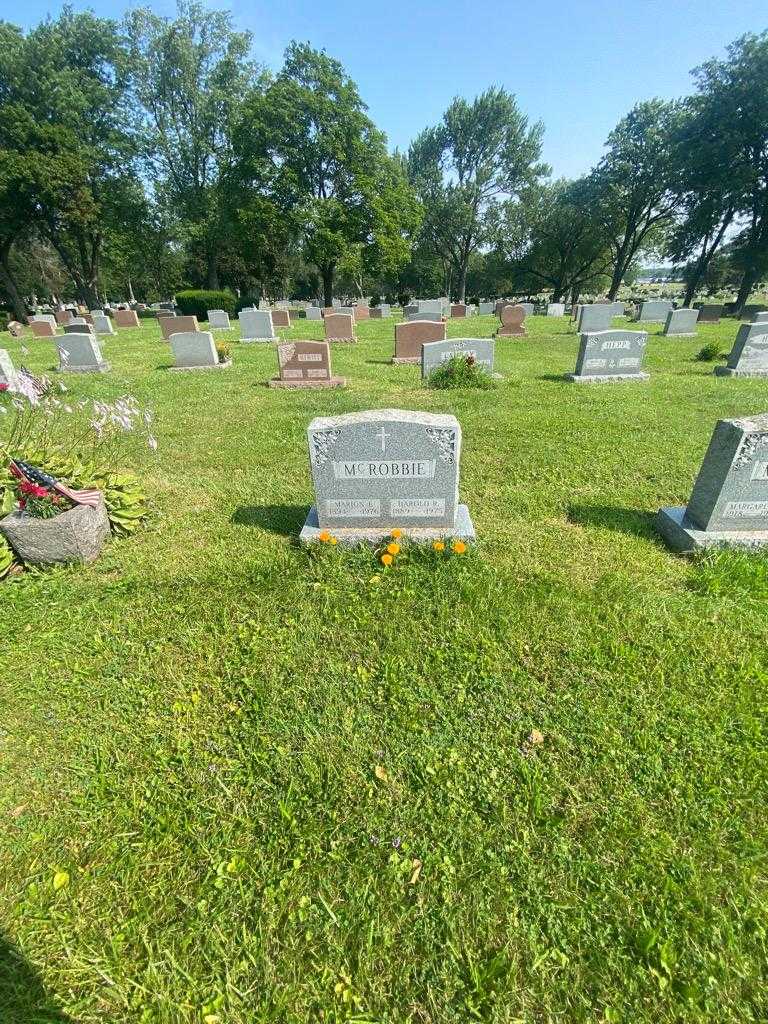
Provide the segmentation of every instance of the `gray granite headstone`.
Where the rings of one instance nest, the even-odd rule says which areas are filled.
[[[431,372],[453,357],[472,357],[478,365],[489,373],[493,373],[494,355],[494,339],[449,339],[422,344],[421,355],[422,378],[428,377]]]
[[[172,369],[188,369],[209,368],[214,369],[228,365],[220,362],[218,356],[212,333],[208,331],[187,331],[172,334],[169,339],[174,358],[175,365]]]
[[[579,383],[600,383],[627,380],[647,380],[649,375],[641,371],[647,339],[647,333],[627,330],[607,330],[601,332],[583,333],[580,338],[580,344],[575,373],[567,375],[570,380]]]
[[[718,421],[697,478],[687,507],[664,507],[657,516],[657,528],[668,543],[678,551],[689,552],[708,547],[727,546],[754,548],[768,545],[768,414],[761,414],[753,417]]]
[[[479,302],[479,315],[493,315],[495,312],[495,301],[489,301],[487,302]]]
[[[109,368],[109,364],[103,360],[100,347],[94,335],[87,333],[68,333],[56,338],[60,371],[81,373],[90,372],[106,372]]]
[[[264,342],[276,340],[271,314],[270,310],[247,310],[243,309],[238,316],[242,342]]]
[[[525,310],[526,317],[533,316],[535,308],[533,303],[526,302],[518,304]]]
[[[612,305],[605,303],[595,303],[587,305],[580,305],[577,323],[577,331],[581,334],[609,330],[612,324],[613,314]]]
[[[441,299],[422,299],[417,302],[419,314],[422,314],[421,319],[440,319],[444,311],[444,301]],[[428,314],[427,318],[423,314]]]
[[[696,329],[699,313],[699,309],[683,308],[668,311],[667,315],[665,325],[662,333],[666,336],[695,336],[697,332]]]
[[[5,389],[9,391],[15,390],[17,378],[16,372],[8,352],[4,349],[0,349],[0,385],[5,385]]]
[[[659,321],[664,322],[669,312],[672,308],[672,303],[667,300],[646,300],[641,302],[637,318],[639,322]]]
[[[92,313],[93,321],[93,331],[98,335],[111,335],[115,333],[111,319],[105,315],[94,312]]]
[[[565,304],[561,302],[557,303],[548,303],[546,310],[546,315],[549,317],[560,317],[565,315]]]
[[[29,318],[30,323],[33,322],[42,322],[49,323],[55,330],[57,326],[57,322],[55,314],[44,314],[37,314]]]
[[[737,336],[725,367],[719,366],[715,368],[714,373],[718,376],[768,377],[768,323],[740,324]]]
[[[336,313],[344,315],[350,315],[355,321],[355,307],[351,306],[336,306]]]
[[[322,311],[320,307],[314,306],[307,306],[305,311],[307,320],[318,321],[322,319]]]
[[[80,322],[74,319],[62,327],[65,334],[94,334],[94,330],[92,325],[84,321]]]
[[[224,309],[207,310],[207,319],[209,330],[229,330],[231,327],[229,315]]]
[[[353,545],[362,541],[376,543],[397,527],[414,540],[425,541],[445,536],[474,540],[474,529],[466,506],[459,505],[459,472],[461,449],[461,428],[455,416],[389,409],[360,412],[333,417],[315,418],[307,427],[311,469],[316,498],[300,536],[303,543],[318,539],[319,532],[329,530],[341,544]]]
[[[768,311],[762,311],[754,314],[753,323],[768,323]]]
[[[379,307],[380,311],[380,318],[390,318],[392,314],[391,313],[391,308],[390,304],[386,303],[380,303]]]

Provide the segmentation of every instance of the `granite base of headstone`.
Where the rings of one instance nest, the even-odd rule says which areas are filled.
[[[647,333],[643,332],[622,330],[607,330],[593,333],[583,333],[580,337],[580,344],[575,372],[566,375],[566,379],[575,383],[611,383],[625,381],[648,381],[649,374],[641,370],[647,341]]]
[[[756,549],[768,546],[768,413],[748,418],[720,420],[716,425],[687,506],[662,508],[657,515],[656,526],[665,541],[675,550],[682,553],[691,553],[709,548],[731,548]]]
[[[450,415],[394,410],[375,410],[314,419],[308,426],[310,464],[316,499],[299,537],[304,545],[318,541],[322,532],[327,530],[343,546],[380,543],[397,527],[411,540],[424,543],[447,538],[475,541],[475,532],[467,506],[459,504],[459,473],[461,450],[461,430],[458,420]]]

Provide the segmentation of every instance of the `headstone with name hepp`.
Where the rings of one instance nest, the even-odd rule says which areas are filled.
[[[612,324],[613,312],[612,305],[605,303],[593,303],[579,306],[577,329],[578,334],[609,330]]]
[[[672,308],[672,303],[667,300],[644,300],[640,304],[637,320],[640,322],[652,322],[657,321],[664,322],[668,314]]]
[[[461,451],[461,427],[454,416],[395,410],[375,410],[314,419],[308,426],[308,441],[316,504],[311,508],[300,538],[305,543],[317,540],[321,531],[328,530],[340,544],[353,545],[362,541],[376,543],[397,527],[413,540],[426,541],[448,536],[471,542],[476,535],[466,506],[459,504],[459,471]]]
[[[550,302],[547,306],[546,311],[546,316],[551,317],[560,317],[565,315],[565,304],[561,302],[555,303]]]
[[[489,338],[479,339],[455,339],[450,339],[423,344],[421,352],[422,378],[427,378],[431,372],[450,359],[456,357],[472,358],[476,364],[491,374],[493,373],[494,355],[494,340]]]
[[[229,315],[224,309],[207,310],[207,320],[209,330],[229,330],[231,326]]]
[[[662,333],[666,336],[696,336],[696,327],[699,315],[699,309],[684,308],[670,310],[667,315],[665,325]]]
[[[756,548],[768,545],[768,413],[747,418],[719,420],[716,425],[687,506],[661,508],[655,524],[665,540],[676,550],[687,553],[709,547],[731,547]]]
[[[768,377],[768,323],[740,324],[735,342],[728,357],[727,366],[717,366],[714,371],[716,376],[759,377]]]
[[[94,335],[89,333],[66,333],[56,339],[59,358],[59,370],[63,372],[83,373],[92,372],[105,372],[109,370],[109,364],[103,360],[99,344]]]
[[[276,339],[273,325],[272,312],[268,310],[248,310],[242,309],[238,318],[242,342],[269,342]]]
[[[649,375],[641,370],[647,341],[647,333],[623,330],[608,330],[600,332],[581,333],[580,344],[575,373],[567,375],[567,379],[579,383],[600,383],[627,380],[645,381],[649,379]]]
[[[175,362],[174,370],[213,369],[223,368],[230,365],[230,361],[220,363],[212,333],[208,331],[186,331],[173,333],[169,339]]]
[[[279,377],[269,381],[269,387],[291,389],[336,388],[345,387],[346,379],[332,376],[330,349],[327,341],[294,341],[278,345],[277,350],[279,370]]]
[[[444,321],[420,320],[399,323],[395,325],[395,352],[392,362],[396,364],[415,363],[421,363],[422,344],[445,340],[446,336],[446,325]]]

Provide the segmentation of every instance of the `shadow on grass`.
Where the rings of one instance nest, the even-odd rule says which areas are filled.
[[[659,538],[654,526],[655,513],[613,506],[572,504],[568,506],[567,517],[570,522],[582,526],[595,526],[654,540]]]
[[[238,525],[260,528],[267,531],[290,537],[296,537],[304,524],[308,511],[308,505],[267,505],[265,506],[242,506],[236,509],[232,517],[232,522]]]
[[[74,1020],[57,1009],[51,999],[47,996],[42,983],[37,974],[13,944],[0,934],[0,1020],[9,1024],[75,1024]]]
[[[368,359],[364,362],[369,365],[397,365],[392,363],[391,359]]]
[[[571,383],[566,378],[565,374],[545,374],[537,377],[536,379],[544,381],[554,382],[562,384],[567,384]]]

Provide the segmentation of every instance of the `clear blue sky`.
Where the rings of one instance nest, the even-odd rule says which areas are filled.
[[[207,0],[209,6],[231,9],[236,26],[253,32],[255,57],[275,70],[290,39],[306,41],[340,59],[357,84],[375,122],[387,133],[390,146],[404,149],[423,127],[436,123],[455,94],[471,98],[493,83],[511,90],[530,119],[544,121],[544,157],[557,175],[575,176],[587,170],[599,159],[607,133],[636,101],[655,96],[674,98],[691,91],[690,69],[710,57],[723,54],[728,43],[745,32],[768,29],[768,6],[764,0],[635,0],[527,0],[521,3],[490,3],[486,0],[418,0],[369,3],[362,0],[239,0],[217,3]],[[59,3],[29,0],[19,9],[5,4],[2,17],[28,27],[61,9]],[[119,17],[130,5],[120,0],[72,0],[75,9],[90,8],[102,16]],[[150,0],[148,5],[162,15],[173,15],[176,0]]]

